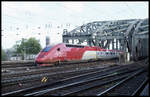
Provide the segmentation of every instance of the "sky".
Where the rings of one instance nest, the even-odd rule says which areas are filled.
[[[72,1],[66,2],[67,1],[59,2],[50,1],[52,2],[45,1],[35,2],[20,1],[22,2],[17,1],[9,2],[4,1],[1,3],[2,7],[1,11],[2,13],[2,28],[1,32],[2,46],[3,49],[7,49],[12,48],[14,44],[15,45],[17,40],[18,41],[22,39],[22,38],[26,38],[27,39],[31,37],[35,37],[38,41],[39,40],[42,47],[43,49],[46,45],[45,41],[46,36],[50,37],[50,43],[53,44],[61,43],[62,41],[62,37],[63,29],[68,29],[68,31],[70,31],[83,24],[95,21],[115,20],[130,19],[141,19],[148,18],[148,2],[117,2],[97,2],[99,1],[93,2],[76,2],[70,2]]]

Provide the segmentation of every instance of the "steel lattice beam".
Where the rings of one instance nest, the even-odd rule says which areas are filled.
[[[136,53],[135,48],[138,44],[137,40],[141,39],[139,38],[145,39],[143,38],[147,39],[148,38],[149,28],[148,19],[128,19],[130,20],[125,20],[107,21],[97,21],[85,24],[78,27],[69,32],[65,29],[63,33],[63,42],[69,42],[69,40],[75,39],[79,40],[77,44],[80,44],[86,41],[88,45],[92,46],[101,46],[102,48],[113,49],[117,49],[122,50],[126,52],[130,52],[133,56]],[[112,47],[112,48],[109,47],[113,46]],[[118,42],[113,42],[116,41]],[[105,44],[103,43],[106,42]]]

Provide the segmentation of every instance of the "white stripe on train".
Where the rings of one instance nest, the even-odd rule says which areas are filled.
[[[103,51],[85,51],[82,57],[82,60],[95,59],[99,59],[97,58],[102,59],[108,59],[115,58],[119,57],[119,52]]]

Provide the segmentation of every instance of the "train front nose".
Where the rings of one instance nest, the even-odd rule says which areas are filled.
[[[40,53],[37,57],[35,61],[36,64],[41,64],[45,62],[46,60],[45,61],[46,54],[44,52],[40,52]]]
[[[49,58],[48,55],[49,55],[51,51],[49,50],[53,47],[47,46],[49,47],[46,47],[38,54],[36,59],[35,62],[37,65],[41,65],[49,62]]]

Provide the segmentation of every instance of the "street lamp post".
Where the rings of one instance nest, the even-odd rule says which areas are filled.
[[[22,60],[26,60],[26,47],[24,45],[24,59]]]
[[[16,28],[17,32],[16,36],[17,34],[17,39],[19,34],[18,33],[19,28]],[[16,41],[17,48],[18,50],[18,42],[20,41]],[[17,51],[17,56],[16,60],[18,60],[18,53]]]

